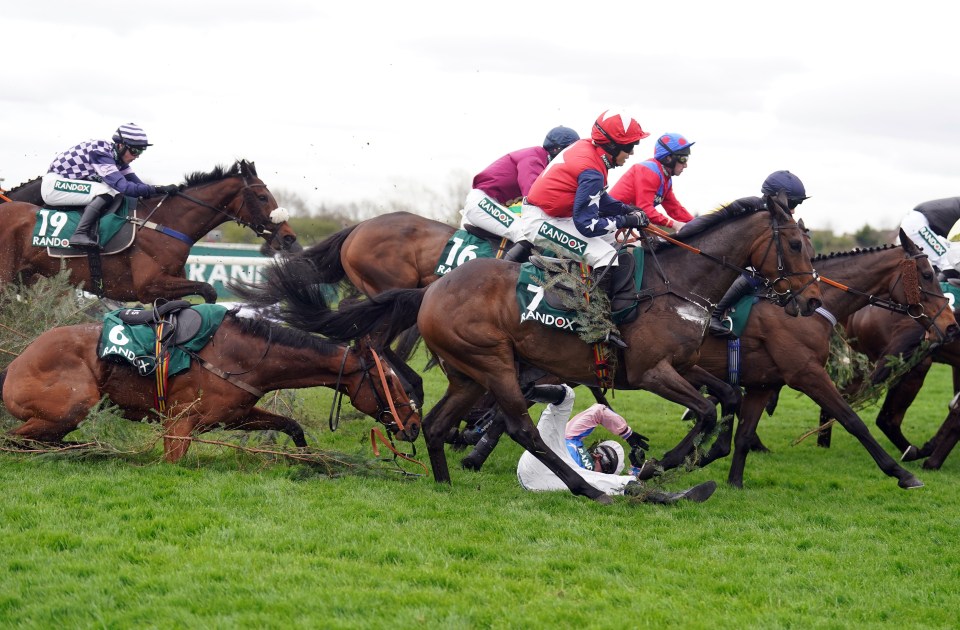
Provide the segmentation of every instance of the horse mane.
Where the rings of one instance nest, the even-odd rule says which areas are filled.
[[[672,237],[682,242],[687,242],[689,237],[697,236],[709,231],[721,224],[755,214],[760,211],[767,211],[763,207],[745,207],[731,203],[719,206],[714,211],[695,217]],[[659,239],[653,239],[653,247],[654,251],[674,246],[670,243]]]
[[[852,250],[844,252],[832,252],[828,254],[819,254],[815,256],[813,260],[814,262],[824,260],[869,253],[883,251],[900,247],[899,245],[885,244],[880,246],[874,246],[866,248],[856,248]]]
[[[226,178],[242,175],[241,168],[243,164],[248,168],[251,175],[256,176],[256,171],[252,162],[241,159],[229,167],[218,165],[208,172],[194,172],[186,175],[184,185],[190,187],[220,181]]]
[[[17,185],[12,188],[8,189],[7,188],[7,192],[15,192],[42,179],[42,176],[39,176],[32,179]]]
[[[261,317],[242,317],[238,315],[239,309],[232,309],[224,316],[240,328],[240,332],[269,340],[275,344],[296,348],[306,347],[325,356],[338,356],[343,350],[343,345],[332,342],[319,336],[297,329],[282,325]]]

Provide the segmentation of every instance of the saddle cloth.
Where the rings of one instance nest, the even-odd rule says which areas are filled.
[[[37,211],[37,216],[31,242],[35,247],[47,247],[49,255],[59,257],[87,257],[87,250],[68,247],[69,236],[73,235],[82,215],[82,206],[64,206],[58,207],[44,206]],[[107,214],[100,219],[98,226],[99,242],[104,245],[102,254],[108,254],[123,250],[132,243],[134,231],[132,225],[126,220],[132,210],[136,208],[136,198],[117,197]]]
[[[201,304],[193,306],[183,301],[176,301],[160,306],[156,310],[142,309],[118,309],[104,315],[104,323],[97,349],[99,359],[132,364],[144,377],[152,373],[157,359],[157,324],[162,320],[164,326],[162,344],[165,351],[169,352],[168,374],[172,376],[190,368],[190,352],[199,352],[210,340],[221,323],[228,309],[217,304]]]

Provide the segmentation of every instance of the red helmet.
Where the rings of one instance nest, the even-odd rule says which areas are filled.
[[[639,123],[634,119],[618,111],[607,110],[599,116],[593,127],[592,134],[592,139],[598,146],[613,145],[627,145],[634,144],[651,134],[643,131]]]

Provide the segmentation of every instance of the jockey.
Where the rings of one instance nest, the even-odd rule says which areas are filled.
[[[546,446],[559,456],[588,483],[609,495],[633,494],[632,489],[641,488],[636,476],[645,460],[644,449],[649,448],[647,438],[631,430],[625,419],[607,407],[597,403],[570,419],[575,399],[574,391],[567,385],[542,385],[532,387],[526,396],[531,401],[548,403],[540,418],[537,429]],[[517,465],[517,478],[524,489],[534,491],[567,490],[566,485],[531,453],[524,451]],[[712,495],[717,485],[711,481],[679,493],[655,491],[640,491],[645,501],[655,503],[674,503],[682,499],[697,502],[704,501]],[[620,474],[624,467],[624,448],[617,440],[606,440],[590,448],[583,447],[583,440],[598,426],[603,426],[626,441],[632,447],[628,457],[632,465],[629,474]]]
[[[461,229],[473,226],[512,241],[516,240],[512,229],[518,215],[507,208],[527,195],[533,183],[549,162],[565,148],[580,139],[577,132],[567,127],[558,126],[548,132],[542,146],[526,148],[514,151],[499,158],[474,177],[471,190],[468,194],[462,213]]]
[[[725,325],[723,320],[726,310],[734,306],[740,300],[758,287],[760,281],[756,278],[744,274],[735,279],[731,286],[720,300],[713,311],[709,325],[709,331],[713,336],[728,337],[732,336],[731,328]],[[761,187],[761,193],[765,196],[775,196],[780,192],[785,192],[788,200],[788,208],[792,215],[797,206],[807,199],[802,181],[788,170],[781,170],[771,174],[766,178]],[[764,199],[752,196],[739,199],[729,204],[725,204],[720,208],[731,207],[741,207],[752,210],[759,210],[764,208]]]
[[[959,258],[955,250],[960,248],[960,244],[951,241],[950,236],[956,230],[952,229],[960,219],[960,197],[953,197],[928,201],[921,203],[905,216],[900,226],[911,240],[919,246],[928,255],[931,265],[946,279],[960,279],[960,270],[955,265],[953,261]]]
[[[658,138],[653,159],[631,166],[611,189],[610,194],[617,199],[639,207],[645,212],[653,224],[677,230],[694,218],[674,196],[672,178],[681,175],[687,165],[693,142],[688,142],[684,136],[676,133],[667,133]],[[662,205],[663,214],[655,208]]]
[[[602,113],[594,123],[591,138],[580,140],[571,145],[556,159],[552,161],[534,183],[524,202],[518,228],[518,245],[508,253],[508,259],[518,260],[524,258],[517,248],[530,249],[536,241],[561,250],[592,266],[597,286],[608,293],[613,275],[606,268],[616,265],[617,251],[614,247],[616,230],[623,228],[640,228],[650,224],[647,216],[636,207],[623,203],[606,192],[608,170],[625,164],[640,140],[648,136],[636,120],[622,113],[608,110]],[[614,332],[606,340],[621,347],[627,346]]]
[[[111,202],[117,194],[133,197],[148,197],[159,194],[171,194],[178,190],[177,185],[157,186],[149,185],[140,180],[129,166],[149,145],[145,132],[137,125],[130,123],[119,126],[110,142],[103,140],[89,140],[64,151],[54,158],[42,180],[41,193],[44,203],[57,206],[70,205],[81,205],[85,206],[75,233],[69,240],[71,247],[96,248],[98,244],[97,226],[100,218],[109,210]]]

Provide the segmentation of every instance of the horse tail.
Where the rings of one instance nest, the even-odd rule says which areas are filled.
[[[315,283],[336,284],[345,278],[346,273],[341,260],[341,252],[343,243],[358,225],[353,225],[336,233],[319,243],[311,246],[304,250],[301,255],[312,263],[315,269],[316,277]]]
[[[383,345],[388,345],[402,332],[416,323],[426,288],[410,289],[392,289],[372,298],[354,301],[342,301],[337,311],[306,301],[285,301],[281,311],[281,318],[288,323],[304,330],[318,333],[337,341],[345,342],[361,338],[375,333],[383,338]]]
[[[253,308],[264,307],[290,300],[304,301],[311,304],[319,304],[326,309],[326,304],[321,287],[316,279],[316,271],[312,262],[299,256],[278,257],[274,262],[262,269],[261,274],[262,283],[254,283],[238,279],[232,279],[226,283],[229,290]]]

